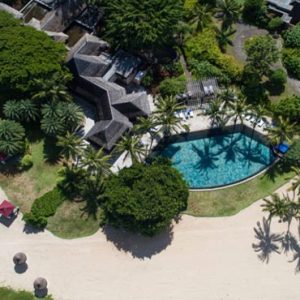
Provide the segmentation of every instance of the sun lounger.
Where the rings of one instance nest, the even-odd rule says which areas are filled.
[[[189,115],[192,119],[194,116],[194,114],[192,110],[189,111]]]
[[[247,116],[246,114],[245,120],[250,121],[250,120],[252,117],[251,113],[250,115],[249,113]]]
[[[257,125],[260,127],[261,127],[266,123],[261,119],[259,120]]]
[[[182,120],[185,120],[185,117],[182,111],[181,113],[180,111],[179,116]]]
[[[184,111],[184,115],[186,119],[189,119],[189,111],[185,110],[187,111]]]

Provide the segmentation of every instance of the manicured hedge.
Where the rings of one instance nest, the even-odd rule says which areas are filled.
[[[36,199],[33,204],[31,208],[31,212],[24,214],[23,218],[25,222],[34,226],[42,228],[46,227],[47,223],[47,218],[55,214],[57,209],[66,199],[66,198],[62,191],[56,186],[53,190]]]

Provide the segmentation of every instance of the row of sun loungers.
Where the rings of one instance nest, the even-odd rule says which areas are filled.
[[[268,128],[270,125],[266,123],[263,119],[259,118],[258,119],[255,115],[249,114],[245,115],[244,118],[245,120],[250,122],[251,124],[255,124],[256,122],[256,125],[264,129]]]
[[[190,109],[187,110],[178,112],[175,112],[175,116],[183,120],[190,119],[188,118],[193,118],[194,116],[194,112]]]

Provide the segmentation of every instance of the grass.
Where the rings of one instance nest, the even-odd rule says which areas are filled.
[[[9,162],[8,165],[0,167],[0,185],[5,191],[10,200],[21,208],[21,212],[27,212],[29,211],[34,200],[38,197],[51,190],[56,185],[57,177],[57,172],[59,168],[59,164],[51,164],[46,162],[44,158],[44,141],[38,141],[31,144],[31,148],[33,163],[32,168],[27,171],[21,172],[17,171],[13,162]]]
[[[53,217],[48,218],[48,224],[47,229],[57,236],[66,239],[70,239],[88,236],[94,234],[99,229],[101,220],[101,211],[100,209],[95,217],[87,215],[84,211],[85,202],[79,202],[65,201],[58,209]]]
[[[0,287],[0,299],[5,300],[34,300],[38,299],[32,293],[25,291],[17,291],[12,289],[8,287]],[[49,295],[42,299],[47,300],[53,300],[53,298]]]
[[[232,187],[214,191],[203,192],[199,191],[190,192],[187,211],[185,213],[195,216],[202,217],[213,217],[234,215],[258,200],[271,194],[277,189],[285,183],[293,176],[293,172],[284,172],[280,170],[278,164],[277,164],[266,173],[255,178],[245,183]]]

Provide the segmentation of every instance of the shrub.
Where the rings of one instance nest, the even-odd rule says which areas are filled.
[[[159,89],[160,87],[160,92],[163,97],[165,96],[169,96],[173,95],[174,96],[180,94],[184,92],[186,88],[186,80],[185,76],[179,76],[181,77],[173,78],[168,78],[163,80],[160,84]]]
[[[243,19],[248,22],[251,23],[261,26],[263,26],[266,24],[267,20],[266,14],[267,12],[266,2],[263,0],[245,0],[242,15],[243,13]]]
[[[154,81],[153,71],[152,70],[148,70],[150,71],[147,71],[146,75],[143,77],[141,83],[143,86],[148,88],[151,87],[151,86]]]
[[[276,94],[280,94],[284,91],[285,85],[287,81],[287,76],[286,72],[282,69],[277,69],[273,71],[271,71],[271,73],[269,76],[269,82],[268,82],[270,90],[270,93],[275,95]]]
[[[293,27],[287,31],[285,32],[284,37],[284,43],[285,47],[292,48],[299,48],[300,46],[300,24],[297,24],[297,25]]]
[[[31,155],[27,154],[22,158],[21,163],[21,169],[26,170],[32,167],[33,165],[33,160]]]
[[[293,122],[300,122],[300,97],[298,96],[294,96],[283,99],[280,100],[279,103],[274,106],[273,111],[276,116],[281,116],[285,118],[285,119],[289,119]]]
[[[297,140],[290,148],[288,152],[286,153],[284,157],[284,161],[290,166],[300,167],[300,140]]]
[[[300,51],[297,49],[291,49],[287,48],[282,51],[282,57],[283,63],[289,75],[294,78],[299,79],[300,79]]]
[[[153,235],[168,226],[173,218],[186,209],[188,194],[188,187],[178,171],[171,166],[169,161],[161,160],[160,162],[156,161],[149,165],[139,164],[135,164],[129,168],[122,169],[118,175],[114,175],[108,179],[106,190],[107,199],[103,205],[103,210],[107,223],[117,227],[121,227],[147,235]]]
[[[268,28],[271,32],[275,32],[280,29],[280,28],[283,24],[283,22],[281,18],[282,17],[275,17],[270,20],[268,24]]]
[[[44,229],[47,225],[47,218],[42,216],[38,216],[30,212],[31,213],[26,213],[24,214],[22,219],[26,222],[25,223],[41,229]]]
[[[66,198],[62,192],[58,187],[55,187],[54,189],[48,192],[35,200],[31,208],[31,213],[36,216],[48,217],[54,215],[57,209],[66,199]]]
[[[214,66],[219,68],[230,80],[235,81],[239,80],[242,71],[242,67],[236,62],[234,58],[226,54],[223,54],[220,49],[218,43],[216,36],[216,32],[212,29],[206,29],[200,33],[194,36],[187,40],[185,48],[186,53],[189,65],[195,65],[195,61],[199,62],[197,63],[207,62]],[[204,66],[208,68],[208,65]],[[216,69],[213,70],[216,71]]]

